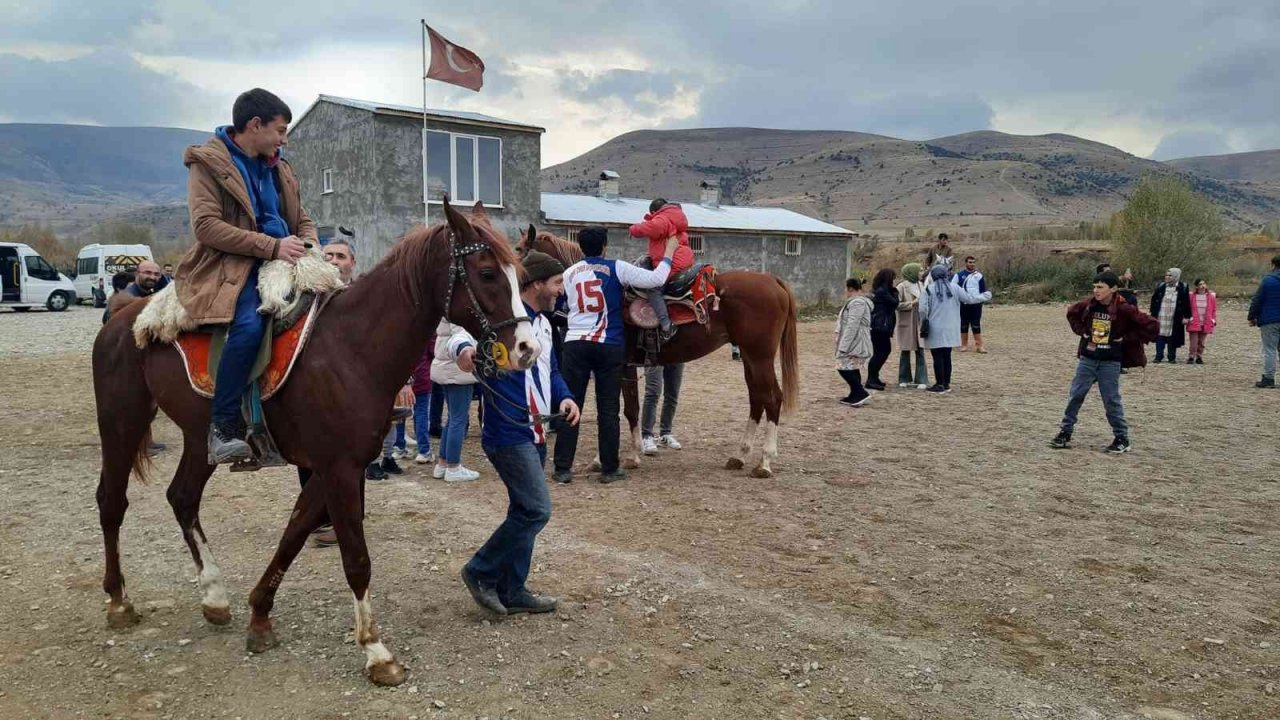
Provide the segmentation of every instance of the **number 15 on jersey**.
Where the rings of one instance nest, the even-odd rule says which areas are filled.
[[[580,313],[599,313],[605,309],[605,299],[601,289],[602,281],[598,278],[592,278],[583,282],[575,283],[577,308]]]

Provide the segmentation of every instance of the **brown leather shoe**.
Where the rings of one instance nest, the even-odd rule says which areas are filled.
[[[319,548],[330,547],[338,545],[338,540],[332,525],[325,525],[316,529],[312,534],[312,541],[314,546]]]

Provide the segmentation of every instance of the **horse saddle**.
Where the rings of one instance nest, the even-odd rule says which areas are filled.
[[[707,264],[696,264],[669,279],[664,288],[664,294],[670,319],[673,324],[680,325],[696,322],[705,325],[709,319],[709,311],[718,309],[718,297],[715,284],[716,272],[714,266]],[[638,327],[648,329],[658,327],[658,319],[646,296],[629,288],[627,295],[625,321]]]

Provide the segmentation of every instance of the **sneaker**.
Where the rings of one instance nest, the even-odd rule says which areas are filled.
[[[435,479],[444,479],[446,472],[446,467],[438,462],[433,468],[432,477]]]
[[[448,483],[461,483],[474,481],[480,478],[480,473],[471,470],[459,465],[458,467],[452,468],[447,468],[444,474],[444,480]]]
[[[865,383],[864,387],[869,390],[883,391],[886,389],[886,385],[880,381],[876,380],[874,381],[869,381]]]
[[[1259,382],[1255,383],[1255,388],[1266,389],[1271,389],[1276,387],[1275,383],[1273,378],[1263,377]]]
[[[677,333],[677,326],[673,325],[669,325],[665,328],[659,330],[659,338],[661,342],[665,343],[670,341]]]
[[[610,472],[602,473],[599,480],[600,484],[608,484],[626,479],[627,474],[620,468]]]
[[[649,456],[656,455],[658,451],[658,447],[653,437],[647,436],[642,439],[642,453]]]
[[[856,400],[851,398],[847,398],[840,400],[841,404],[851,407],[861,407],[867,404],[872,397],[868,395],[864,397]]]
[[[418,445],[415,438],[406,436],[405,442],[406,444],[406,449],[409,447],[414,447],[415,449]]]
[[[381,469],[386,473],[394,475],[400,475],[404,474],[404,470],[399,466],[394,457],[388,458],[384,457],[381,464]]]
[[[1195,358],[1188,358],[1186,362],[1186,364],[1190,365],[1195,364]]]
[[[1199,365],[1203,365],[1204,363],[1203,359],[1199,357],[1195,358],[1195,364]]]
[[[1061,430],[1050,442],[1050,447],[1056,449],[1070,449],[1071,447],[1072,433],[1067,430]]]
[[[931,387],[929,385],[922,383],[915,386],[919,390],[927,390]]]
[[[559,484],[569,484],[573,482],[573,475],[572,471],[555,471],[553,477],[554,481]]]
[[[406,450],[403,450],[397,447],[393,447],[391,458],[398,460],[408,457],[408,454]]]
[[[426,454],[419,452],[414,459],[415,464],[425,464],[434,462],[436,456],[429,450]]]
[[[897,384],[900,389],[905,389],[911,387],[913,383],[901,382]]]
[[[1163,358],[1159,357],[1158,357],[1153,360],[1153,364],[1160,364],[1164,362]]]
[[[1120,454],[1128,452],[1131,450],[1131,445],[1127,437],[1117,436],[1109,446],[1104,451],[1110,454]]]
[[[318,528],[311,534],[313,546],[319,548],[336,546],[338,542],[333,526],[331,525],[324,525]]]
[[[377,481],[387,480],[388,475],[383,470],[380,462],[374,462],[367,466],[365,473],[366,480]]]
[[[682,446],[673,434],[666,434],[659,437],[658,444],[672,450],[678,450],[682,449]]]
[[[926,392],[938,395],[945,394],[950,391],[940,384],[936,384],[927,388],[926,387]]]
[[[244,439],[244,431],[235,426],[221,423],[211,423],[208,438],[208,451],[209,457],[213,464],[222,464],[240,460],[246,460],[252,458],[252,452],[250,447]]]

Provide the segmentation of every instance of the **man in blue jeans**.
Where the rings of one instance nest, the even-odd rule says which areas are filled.
[[[1271,259],[1272,270],[1261,282],[1251,301],[1247,317],[1249,325],[1259,327],[1261,335],[1263,362],[1262,379],[1254,385],[1261,389],[1271,389],[1276,387],[1275,380],[1278,346],[1280,346],[1280,254]]]
[[[534,368],[487,379],[484,400],[487,410],[482,432],[482,448],[508,490],[510,508],[504,521],[461,571],[462,580],[478,605],[498,614],[539,613],[554,611],[558,602],[554,597],[533,595],[526,586],[536,536],[550,519],[551,501],[544,472],[546,431],[542,418],[552,414],[555,407],[570,427],[577,424],[580,412],[559,372],[558,361],[553,350],[551,324],[541,313],[552,307],[556,297],[563,291],[563,266],[551,256],[534,251],[525,256],[521,294],[541,351]],[[463,371],[474,372],[475,345],[467,336],[457,334],[447,345],[446,352]]]
[[[1078,419],[1078,413],[1091,387],[1097,383],[1103,401],[1107,418],[1114,434],[1114,441],[1104,450],[1112,455],[1126,453],[1132,448],[1120,392],[1121,367],[1146,365],[1142,345],[1158,336],[1159,321],[1140,312],[1137,307],[1124,301],[1116,291],[1120,279],[1112,272],[1103,272],[1095,277],[1093,296],[1071,306],[1067,312],[1067,318],[1075,335],[1080,338],[1077,353],[1079,359],[1060,431],[1049,444],[1056,449],[1071,448],[1072,433]]]
[[[206,144],[187,148],[183,160],[189,171],[188,200],[191,227],[196,241],[180,262],[175,279],[177,295],[192,322],[198,325],[230,325],[217,371],[208,446],[210,464],[219,464],[251,457],[239,406],[267,323],[259,314],[258,273],[262,261],[280,259],[294,263],[317,238],[315,226],[302,207],[298,180],[281,154],[292,118],[290,109],[279,97],[263,89],[254,89],[239,95],[232,109],[232,125],[219,127]]]

